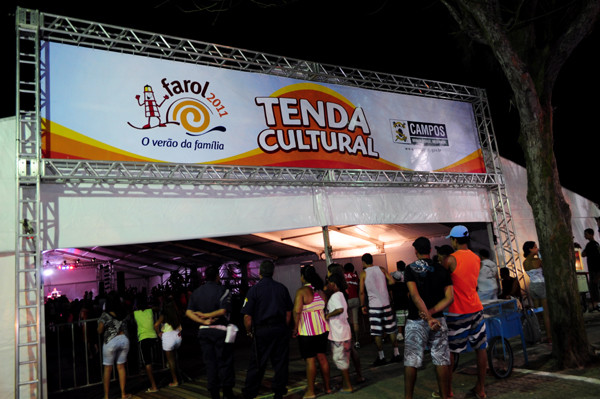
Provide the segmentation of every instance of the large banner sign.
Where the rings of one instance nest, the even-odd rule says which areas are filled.
[[[47,99],[43,112],[43,156],[47,158],[264,166],[390,170],[443,171],[477,173],[485,172],[471,103],[390,93],[332,84],[314,83],[276,76],[182,63],[47,42],[42,45],[42,61],[47,68],[41,82]]]

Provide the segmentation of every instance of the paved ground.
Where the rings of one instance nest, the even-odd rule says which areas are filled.
[[[504,399],[509,398],[556,398],[567,399],[600,398],[600,363],[582,369],[557,372],[553,370],[549,344],[529,345],[527,349],[529,364],[525,364],[522,347],[519,339],[512,339],[511,343],[515,356],[515,368],[511,376],[505,379],[499,379],[489,375],[486,381],[488,397]],[[396,398],[403,398],[403,364],[394,363],[376,367],[371,367],[376,351],[373,343],[366,343],[359,351],[362,363],[363,375],[368,379],[365,383],[357,386],[358,390],[351,395],[339,392],[329,395],[324,395],[321,390],[319,397],[333,399],[347,397],[371,399]],[[183,370],[194,378],[175,388],[168,388],[168,374],[158,375],[161,387],[159,393],[144,393],[148,383],[143,379],[128,380],[128,390],[134,394],[134,398],[153,399],[173,398],[178,399],[204,398],[209,396],[205,388],[204,372],[198,362],[188,361],[182,361]],[[458,369],[454,373],[453,389],[456,399],[469,398],[468,391],[474,386],[476,378],[473,353],[461,355]],[[297,342],[292,341],[291,348],[289,392],[286,399],[301,399],[304,393],[305,381],[304,363],[297,353]],[[415,392],[415,398],[430,398],[437,387],[433,366],[429,362],[419,371]],[[249,344],[243,341],[238,343],[236,350],[236,383],[235,392],[239,394],[244,381]],[[590,342],[600,348],[600,312],[590,314],[586,313],[584,317]],[[101,388],[97,387],[86,392],[75,392],[53,395],[54,398],[86,397],[90,399],[102,397]],[[332,364],[331,373],[334,384],[341,385],[341,377],[339,372]],[[272,397],[268,390],[268,378],[272,375],[268,372],[261,398],[268,398]],[[112,398],[119,397],[117,383],[113,382]],[[391,357],[391,346],[386,344],[386,356]],[[193,353],[194,348],[188,348],[186,354]],[[317,383],[322,380],[318,376]]]

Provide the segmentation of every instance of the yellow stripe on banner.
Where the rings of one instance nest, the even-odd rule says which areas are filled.
[[[44,134],[47,135],[42,141],[49,142],[51,147],[51,151],[64,154],[68,154],[81,159],[86,159],[101,160],[96,157],[88,157],[87,152],[95,152],[104,151],[110,154],[115,154],[129,160],[152,162],[164,162],[164,161],[146,157],[120,149],[84,135],[55,122],[42,119],[42,123]],[[56,136],[61,139],[57,141],[78,143],[89,149],[82,153],[77,153],[75,148],[58,148],[52,145],[52,136]]]

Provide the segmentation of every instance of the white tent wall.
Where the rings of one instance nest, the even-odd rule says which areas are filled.
[[[520,249],[525,241],[534,241],[538,242],[537,234],[531,208],[527,201],[527,182],[526,169],[506,159],[502,159],[502,167],[510,202],[511,213],[514,225],[515,235]],[[583,231],[587,228],[592,228],[596,233],[598,228],[595,218],[600,217],[600,211],[598,205],[571,191],[563,188],[563,193],[570,206],[572,214],[572,225],[574,241],[584,247],[587,242],[584,237]],[[587,272],[587,262],[584,261],[584,267]]]
[[[445,223],[485,222],[491,220],[486,190],[470,188],[441,188],[381,187],[340,187],[324,189],[322,201],[326,206],[322,207],[326,217],[326,225],[365,224]]]
[[[45,186],[42,195],[43,204],[53,210],[45,214],[59,215],[57,220],[48,220],[48,248],[83,247],[93,245],[110,245],[185,239],[203,237],[214,237],[319,225],[319,221],[315,217],[312,188],[255,187],[239,186],[182,186],[164,187],[116,185],[79,185],[75,187],[59,185]]]
[[[233,235],[275,231],[315,226],[349,224],[428,223],[444,222],[453,223],[479,222],[491,220],[485,189],[441,189],[386,187],[354,187],[350,188],[316,187],[180,186],[166,187],[134,187],[123,185],[46,185],[42,191],[43,213],[58,220],[44,220],[47,227],[44,249],[123,244]]]
[[[1,272],[0,285],[0,318],[3,326],[8,327],[0,337],[0,356],[3,360],[0,365],[0,373],[3,381],[0,385],[0,398],[14,398],[15,364],[15,338],[14,329],[9,326],[14,326],[15,320],[15,229],[16,193],[15,175],[16,171],[15,153],[16,125],[15,118],[0,119],[0,192],[2,196],[2,212],[0,212],[0,268]]]

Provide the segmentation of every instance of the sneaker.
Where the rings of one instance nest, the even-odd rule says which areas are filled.
[[[403,341],[404,339],[404,337],[402,333],[398,333],[397,336],[397,341]]]
[[[360,347],[361,347],[359,342],[355,342],[354,347],[356,349],[360,349]]]
[[[402,361],[402,357],[400,355],[397,355],[393,356],[391,360],[390,361],[390,362],[395,363],[401,363]]]
[[[378,358],[373,362],[372,366],[374,367],[381,366],[387,364],[385,358]]]

